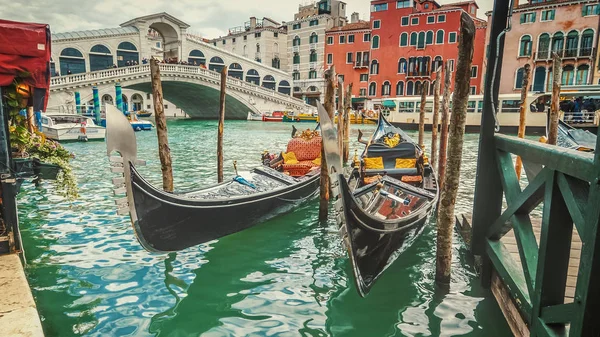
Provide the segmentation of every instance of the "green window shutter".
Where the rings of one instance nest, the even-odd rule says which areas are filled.
[[[551,10],[551,14],[550,15],[552,20],[556,19],[555,18],[555,10],[553,10],[555,9]]]
[[[522,14],[520,16],[520,22],[522,25],[525,21],[525,16],[526,15]]]
[[[536,12],[535,12],[533,13],[532,14],[532,22],[536,22]]]
[[[596,15],[600,15],[600,5],[595,5],[595,13]]]

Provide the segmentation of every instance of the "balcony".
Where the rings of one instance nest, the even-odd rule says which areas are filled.
[[[556,51],[558,55],[562,58],[592,58],[595,54],[595,48],[580,48],[576,49],[563,49]],[[534,59],[543,61],[552,60],[552,55],[554,51],[544,50],[546,51],[539,51],[534,54]]]
[[[300,69],[300,64],[293,64],[292,69],[294,71],[299,71]]]
[[[299,52],[300,50],[300,46],[293,46],[292,48],[292,52]]]
[[[317,69],[318,65],[318,63],[316,62],[310,62],[309,64],[309,68],[312,70]]]
[[[356,61],[355,65],[354,66],[355,69],[364,68],[369,68],[369,61],[367,60],[363,60],[365,61]]]
[[[413,78],[417,77],[422,78],[430,78],[431,76],[431,72],[428,70],[424,71],[408,71],[406,74],[407,78]]]
[[[312,51],[316,51],[317,49],[317,43],[310,43],[310,50]]]

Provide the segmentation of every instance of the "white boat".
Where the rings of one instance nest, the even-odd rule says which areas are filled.
[[[93,119],[89,117],[73,114],[42,114],[42,131],[47,138],[59,141],[77,141],[100,140],[105,140],[105,128],[96,125]]]
[[[259,114],[260,113],[256,113],[249,111],[248,113],[247,120],[250,121],[262,121],[263,119],[264,114],[263,113]]]

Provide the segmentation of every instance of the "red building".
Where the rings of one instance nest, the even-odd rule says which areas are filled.
[[[358,21],[341,27],[337,27],[326,31],[325,58],[325,67],[326,69],[334,65],[337,73],[344,78],[344,86],[353,82],[352,98],[353,96],[353,109],[364,109],[364,101],[366,101],[368,85],[371,35],[370,22]]]
[[[474,18],[477,29],[471,81],[471,94],[481,94],[481,87],[485,53],[486,21],[476,18],[478,7],[475,1],[471,1],[442,5],[430,0],[372,0],[371,5],[371,53],[369,83],[367,93],[374,106],[381,103],[383,99],[389,97],[421,95],[422,89],[431,92],[432,82],[435,78],[435,70],[447,60],[454,72],[458,55],[458,39],[461,13],[466,12]]]

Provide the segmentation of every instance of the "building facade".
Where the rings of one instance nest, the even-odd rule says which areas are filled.
[[[521,90],[524,65],[528,63],[532,65],[531,90],[535,92],[546,92],[552,90],[552,55],[555,51],[562,59],[562,72],[561,81],[562,85],[581,85],[594,83],[594,75],[599,76],[598,71],[594,71],[597,54],[599,18],[599,0],[530,0],[525,4],[519,5],[514,8],[511,23],[511,30],[506,33],[503,55],[502,74],[500,85],[500,93],[515,93]]]
[[[322,100],[324,93],[324,76],[325,32],[329,29],[346,25],[346,3],[336,0],[323,0],[309,5],[299,7],[299,11],[294,16],[294,21],[286,22],[287,30],[287,43],[288,71],[293,75],[293,93],[295,97],[304,99],[308,103],[314,105],[317,100]]]
[[[332,28],[326,32],[325,57],[325,67],[328,68],[335,64],[336,73],[343,78],[345,86],[350,83],[353,83],[352,96],[353,109],[363,109],[366,101],[368,85],[371,36],[371,32],[370,21],[358,21],[358,13],[353,13],[351,23],[344,26]]]
[[[270,65],[277,69],[288,70],[287,45],[287,26],[282,26],[282,24],[269,18],[258,19],[252,16],[249,21],[245,22],[244,26],[230,28],[227,36],[214,39],[210,41],[215,46],[247,58],[251,58],[258,62]]]
[[[466,12],[474,19],[476,28],[475,46],[484,46],[486,37],[486,21],[476,18],[478,7],[474,0],[444,5],[428,0],[372,0],[371,5],[371,51],[369,67],[369,81],[367,91],[370,102],[369,108],[377,108],[379,104],[389,97],[421,95],[421,92],[431,93],[436,69],[446,62],[450,63],[451,71],[455,70],[458,53],[458,44],[460,25],[460,16]],[[471,73],[471,94],[480,94],[484,61],[484,48],[475,48]]]

